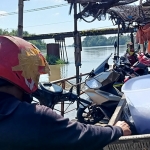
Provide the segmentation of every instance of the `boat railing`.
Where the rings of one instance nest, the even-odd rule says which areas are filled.
[[[82,77],[86,76],[90,73],[84,73],[86,74],[81,74],[79,75],[80,81],[80,83],[77,83],[75,82],[76,76],[74,76],[62,79],[51,81],[51,83],[60,85],[63,89],[67,89],[67,90],[71,88],[72,87],[76,89],[76,90],[73,91],[77,92],[75,91],[79,90],[81,95],[82,94],[85,92],[82,90],[83,89],[82,86],[84,83],[84,81],[82,81]],[[69,110],[70,111],[65,110],[65,104],[67,104],[67,103],[63,101],[63,102],[60,103],[61,107],[60,106],[60,110],[56,110],[60,112],[63,117],[65,115],[63,114],[70,113],[68,112],[73,111],[78,108],[78,103],[77,106],[75,109]],[[71,82],[71,80],[74,80],[74,82]],[[78,89],[79,87],[80,89]],[[77,86],[78,85],[80,86]]]

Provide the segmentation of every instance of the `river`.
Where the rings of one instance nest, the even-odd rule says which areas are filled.
[[[102,46],[98,47],[83,47],[81,53],[81,64],[80,73],[87,73],[91,71],[92,69],[96,69],[100,63],[104,60],[112,53],[114,54],[115,48],[114,50],[114,46]],[[50,65],[51,71],[50,81],[52,81],[64,78],[70,77],[76,75],[76,71],[74,57],[74,47],[68,47],[66,48],[68,57],[69,64],[57,65]],[[75,118],[77,112],[73,111],[64,115],[66,116],[64,117],[68,117],[71,119]],[[126,46],[122,45],[124,46],[120,46],[119,51],[119,55],[121,56],[125,53],[126,49]],[[49,81],[49,77],[46,75],[41,75],[40,79],[41,83],[42,81],[46,82]],[[113,62],[113,54],[112,56],[109,60],[109,64],[112,64]],[[73,107],[74,106],[75,108],[76,104],[75,104],[71,106]],[[42,53],[45,54],[45,52]]]

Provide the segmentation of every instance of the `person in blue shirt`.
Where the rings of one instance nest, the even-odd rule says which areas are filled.
[[[126,136],[132,134],[129,126],[126,122],[122,121],[117,122],[113,127],[108,125],[104,127],[91,125],[87,125],[77,122],[73,122],[68,119],[63,117],[55,112],[51,109],[45,106],[33,104],[30,103],[30,96],[33,92],[37,90],[38,86],[39,78],[40,74],[49,73],[50,69],[48,63],[40,52],[35,46],[28,42],[18,37],[12,36],[0,36],[0,149],[3,150],[70,150],[95,150],[103,148],[103,147],[122,136]]]

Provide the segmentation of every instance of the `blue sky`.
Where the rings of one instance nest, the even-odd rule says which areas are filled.
[[[65,6],[48,9],[37,11],[32,12],[24,13],[24,22],[23,20],[24,31],[28,31],[30,33],[39,34],[56,33],[65,32],[69,32],[74,30],[74,26],[73,11],[71,15],[69,15],[69,4]],[[67,4],[67,2],[63,0],[30,0],[28,1],[24,1],[24,10],[29,10],[39,8],[64,4]],[[78,20],[78,29],[79,31],[83,30],[92,29],[97,29],[110,27],[114,27],[111,21],[107,19],[104,21],[97,21],[97,20],[92,23],[87,23],[82,20]],[[12,15],[0,16],[0,28],[10,31],[13,29],[17,29],[18,23],[18,14],[16,14]],[[17,12],[18,10],[18,0],[3,0],[2,2],[1,0],[0,10],[0,14],[5,13]],[[73,43],[73,38],[67,38],[66,41],[66,45],[69,45]],[[53,42],[55,41],[53,40],[45,40],[46,43]]]

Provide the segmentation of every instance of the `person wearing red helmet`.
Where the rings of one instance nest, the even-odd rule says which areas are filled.
[[[43,149],[45,150],[49,149],[56,150],[73,150],[77,149],[85,150],[98,149],[102,148],[106,145],[124,135],[130,135],[131,133],[130,129],[128,124],[123,121],[117,122],[115,126],[108,126],[104,127],[91,125],[87,125],[77,122],[71,122],[68,118],[64,118],[56,113],[48,107],[39,105],[31,104],[30,101],[30,94],[37,90],[38,86],[39,78],[40,74],[50,73],[50,69],[48,63],[40,52],[35,46],[28,42],[18,37],[10,36],[0,36],[0,150],[28,150],[33,149],[39,150]]]

